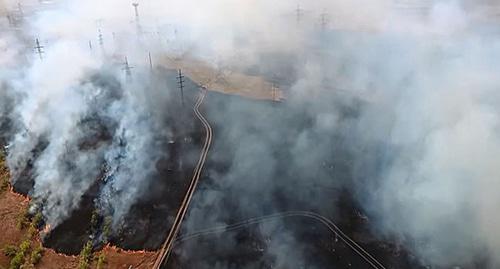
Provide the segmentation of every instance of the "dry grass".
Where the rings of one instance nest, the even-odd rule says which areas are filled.
[[[248,75],[230,70],[225,70],[219,69],[205,62],[186,57],[179,59],[174,59],[166,57],[161,59],[160,64],[168,68],[175,69],[182,69],[183,73],[196,83],[207,88],[209,90],[215,91],[227,94],[238,95],[247,98],[265,100],[279,100],[284,98],[283,93],[279,88],[274,89],[273,84],[261,77]]]

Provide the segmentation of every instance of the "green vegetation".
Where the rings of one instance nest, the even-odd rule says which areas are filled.
[[[106,257],[104,253],[102,251],[100,255],[99,255],[96,268],[99,269],[103,269],[105,264],[106,264]]]
[[[30,261],[32,265],[34,265],[38,264],[42,257],[43,252],[43,248],[40,246],[39,246],[35,248],[31,254],[31,256]]]
[[[12,246],[8,246],[3,249],[4,253],[7,256],[11,257],[12,259],[10,263],[9,269],[32,268],[41,260],[43,252],[43,248],[39,246],[35,248],[30,252],[31,248],[31,242],[37,233],[38,232],[37,228],[42,220],[42,216],[41,212],[36,213],[30,220],[29,207],[27,207],[19,214],[17,222],[18,228],[23,229],[29,227],[26,233],[25,240],[20,243],[19,247]]]
[[[11,261],[10,264],[9,269],[19,269],[24,262],[24,257],[20,252],[18,256],[17,254]]]
[[[43,217],[41,212],[37,212],[33,217],[31,222],[32,226],[36,228],[41,224],[42,218]]]
[[[96,228],[98,223],[99,215],[99,213],[97,209],[95,209],[92,213],[91,218],[90,225],[92,229]]]
[[[87,242],[82,249],[80,253],[80,257],[78,269],[87,269],[90,267],[90,263],[92,258],[92,243],[91,241],[87,241]]]
[[[28,230],[27,235],[29,239],[31,239],[36,235],[38,231],[38,227],[40,224],[42,220],[42,216],[41,212],[37,212],[32,218]]]
[[[23,229],[27,227],[30,222],[29,219],[30,216],[29,211],[29,206],[25,208],[19,213],[17,220],[17,226],[19,229]]]
[[[35,228],[33,227],[35,226],[30,225],[30,227],[28,229],[27,233],[27,237],[28,239],[32,239],[36,234],[37,233],[37,229]]]
[[[24,264],[26,256],[29,254],[29,251],[31,243],[29,239],[25,239],[20,245],[15,255],[12,259],[10,263],[9,269],[18,269]]]
[[[29,206],[22,209],[17,218],[17,228],[22,229],[29,227],[24,240],[20,243],[18,247],[11,245],[5,246],[2,250],[5,255],[11,259],[8,269],[33,268],[42,259],[43,247],[39,246],[32,250],[31,241],[38,232],[37,228],[41,223],[43,215],[39,212],[31,217],[29,211]],[[9,174],[4,153],[0,148],[0,194],[8,190],[10,182],[9,181]]]
[[[16,254],[18,250],[16,246],[10,245],[8,245],[4,247],[2,251],[3,251],[4,255],[8,257],[13,258]]]
[[[96,208],[92,213],[90,221],[90,233],[96,238],[100,224],[104,225],[102,231],[103,242],[106,243],[110,232],[111,226],[111,217],[105,217],[103,221],[99,211]],[[85,243],[79,255],[79,262],[78,269],[86,269],[90,268],[91,263],[96,260],[93,255],[93,243],[91,239]],[[97,256],[96,268],[100,269],[104,268],[106,263],[107,263],[105,254],[102,251],[98,257]]]
[[[9,184],[9,174],[5,160],[5,156],[3,150],[0,149],[0,194],[1,194],[8,190]]]
[[[40,217],[34,218],[31,223],[27,233],[26,239],[20,243],[19,247],[13,246],[8,246],[4,247],[3,251],[6,256],[12,258],[8,269],[33,268],[34,268],[34,265],[38,264],[42,257],[43,251],[43,247],[40,245],[35,248],[30,252],[31,248],[31,241],[33,237],[37,232],[34,224],[42,219]]]
[[[31,243],[30,240],[27,239],[25,240],[20,244],[19,249],[20,252],[26,253],[30,248]]]
[[[104,244],[106,244],[108,242],[108,238],[110,234],[111,230],[112,219],[109,216],[105,218],[103,227],[103,231],[102,235]]]

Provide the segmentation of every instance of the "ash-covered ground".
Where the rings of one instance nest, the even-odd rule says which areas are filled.
[[[334,221],[344,231],[376,257],[388,268],[424,268],[417,259],[396,242],[380,240],[372,233],[370,220],[352,197],[351,183],[374,167],[367,167],[361,172],[353,155],[360,151],[346,130],[357,128],[353,124],[363,108],[363,102],[330,92],[324,92],[325,102],[336,103],[321,113],[334,113],[343,116],[334,134],[319,131],[303,136],[303,132],[312,128],[315,120],[305,110],[316,110],[307,105],[290,102],[271,102],[253,101],[211,92],[207,97],[204,112],[214,128],[215,139],[204,174],[194,198],[186,220],[180,238],[196,231],[280,212],[297,211],[310,211],[319,213]],[[245,225],[235,230],[210,234],[179,242],[174,249],[174,254],[164,268],[373,268],[316,219],[298,218],[277,218],[257,224]],[[303,147],[297,148],[297,141],[302,139]],[[298,164],[297,155],[304,161]]]
[[[299,211],[317,212],[330,219],[388,268],[424,268],[414,256],[395,241],[379,239],[370,226],[370,220],[353,196],[353,183],[368,173],[377,173],[377,164],[367,163],[361,165],[355,156],[362,150],[353,143],[356,138],[349,135],[364,107],[364,101],[330,91],[324,91],[322,102],[336,105],[314,107],[309,104],[292,100],[280,102],[250,100],[239,97],[209,92],[201,109],[213,127],[215,138],[199,185],[184,223],[180,238],[196,231],[280,212]],[[274,219],[261,223],[244,226],[236,230],[203,236],[177,243],[165,268],[330,268],[336,266],[343,268],[371,268],[364,260],[317,220],[296,217]],[[158,70],[154,75],[156,88],[166,84],[165,91],[173,91],[173,96],[165,106],[168,115],[181,115],[167,118],[169,126],[174,126],[172,135],[162,137],[158,143],[169,157],[158,161],[152,183],[144,196],[132,206],[121,225],[106,241],[125,249],[136,250],[157,250],[164,241],[186,190],[199,154],[204,133],[199,122],[194,117],[192,109],[199,87],[188,79],[185,90],[185,108],[181,105],[176,78],[177,72],[173,70]],[[79,206],[70,216],[43,238],[44,245],[65,254],[78,254],[89,238],[103,237],[105,220],[101,214],[95,219],[97,195],[102,191],[106,166],[103,161],[103,170],[83,196]],[[97,116],[81,122],[91,131],[79,143],[81,150],[92,149],[103,143],[109,143],[113,126],[106,126],[105,120]],[[29,195],[33,187],[32,168],[29,161],[14,185],[15,191]],[[322,131],[314,128],[316,115],[340,115],[334,134],[329,127]],[[47,147],[46,141],[40,141],[33,155],[34,161]],[[97,249],[103,244],[103,240],[95,240]],[[280,60],[271,62],[278,65],[285,64]]]

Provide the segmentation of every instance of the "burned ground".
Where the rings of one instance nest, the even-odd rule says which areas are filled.
[[[164,108],[167,112],[164,125],[169,126],[169,132],[156,134],[157,144],[167,155],[157,161],[155,174],[151,175],[153,183],[148,190],[147,194],[134,204],[127,216],[115,231],[108,235],[106,241],[126,249],[138,250],[147,249],[153,250],[158,248],[162,243],[168,231],[169,225],[175,215],[178,206],[189,181],[199,149],[198,144],[201,138],[199,123],[195,119],[191,108],[197,95],[198,89],[196,85],[190,81],[186,81],[185,96],[185,107],[181,106],[180,93],[176,87],[175,70],[159,69],[157,75],[157,79],[153,80],[154,85],[148,87],[160,87],[174,97],[164,104]],[[106,216],[102,212],[98,212],[96,203],[99,194],[106,183],[103,177],[107,168],[104,158],[98,159],[102,163],[94,182],[84,194],[77,209],[73,211],[68,218],[43,237],[44,246],[52,248],[61,253],[74,255],[79,253],[83,245],[90,239],[95,241],[95,247],[103,247],[102,235],[106,220]],[[96,151],[100,148],[111,143],[111,139],[116,133],[116,123],[101,113],[99,107],[109,106],[109,100],[122,98],[119,90],[119,85],[111,79],[100,76],[95,76],[89,80],[111,91],[105,93],[105,98],[96,99],[95,104],[96,109],[78,123],[82,136],[77,139],[77,146],[74,153]],[[12,170],[14,190],[25,195],[30,195],[34,184],[34,174],[33,164],[46,148],[49,143],[41,137],[31,155],[31,159]],[[92,227],[91,220],[93,215],[97,215],[97,227]],[[68,155],[68,170],[72,169],[71,157]],[[3,128],[9,127],[4,123]]]
[[[367,102],[336,90],[332,81],[325,79],[308,98],[290,98],[283,102],[258,101],[210,92],[201,109],[214,129],[214,142],[192,203],[182,227],[181,237],[205,229],[274,213],[300,210],[316,212],[332,220],[344,231],[388,268],[426,268],[421,261],[408,251],[408,243],[380,235],[374,224],[378,216],[372,213],[363,196],[379,183],[382,168],[392,161],[398,149],[385,144],[365,142],[359,134],[371,130],[360,123],[360,115],[370,113]],[[247,226],[239,230],[198,237],[177,244],[165,268],[328,268],[334,267],[371,268],[359,256],[322,225],[309,219],[287,218]],[[192,82],[188,81],[185,94],[187,103],[183,109],[178,98],[172,98],[162,107],[166,112],[165,125],[169,125],[172,131],[165,134],[155,134],[158,147],[168,156],[157,161],[148,191],[132,207],[115,232],[106,240],[117,246],[133,250],[157,250],[163,243],[191,177],[204,134],[200,124],[193,116],[191,109],[199,88]],[[105,215],[100,215],[97,221],[97,230],[91,223],[98,195],[106,183],[99,177],[107,170],[104,163],[94,183],[85,193],[78,209],[44,238],[44,245],[64,253],[77,254],[89,238],[95,241],[95,248],[103,247]],[[109,142],[116,126],[101,115],[92,115],[81,120],[79,125],[86,135],[78,139],[78,149],[82,151],[94,150]],[[20,172],[14,186],[17,191],[28,194],[33,185],[31,159]],[[179,97],[174,71],[161,70],[156,76],[166,78],[154,79],[154,87],[162,87]],[[35,160],[48,144],[42,136],[31,155]],[[268,68],[284,70],[281,66],[301,59],[281,60]],[[293,85],[295,69],[291,67],[289,80],[280,85]],[[345,59],[340,71],[352,68],[351,60]],[[463,268],[485,268],[484,264],[478,263]],[[262,76],[261,70],[246,70]],[[109,98],[120,98],[120,94],[111,94]],[[277,79],[271,73],[267,79]]]
[[[333,220],[347,233],[389,268],[423,268],[415,258],[395,242],[380,239],[372,231],[369,218],[353,197],[351,185],[361,173],[356,173],[356,162],[354,156],[360,150],[352,142],[349,129],[354,128],[357,115],[363,108],[363,101],[349,100],[332,93],[326,102],[332,102],[331,111],[316,111],[320,114],[330,113],[341,116],[335,132],[329,133],[315,129],[316,120],[308,110],[315,110],[300,103],[288,102],[280,103],[252,101],[211,92],[207,97],[204,110],[214,129],[215,141],[209,155],[209,159],[180,236],[187,235],[196,231],[275,213],[300,210],[317,212]],[[320,223],[310,219],[286,218],[247,226],[237,230],[197,237],[177,244],[166,268],[331,268],[335,266],[342,268],[371,268],[366,262]],[[311,133],[304,133],[308,130],[317,130]]]
[[[202,108],[214,128],[215,141],[181,235],[222,223],[230,223],[252,217],[293,210],[315,211],[335,220],[340,227],[389,267],[420,268],[415,260],[396,244],[379,240],[371,233],[369,221],[356,203],[347,187],[356,175],[352,154],[356,150],[347,134],[362,107],[362,102],[332,97],[332,111],[318,111],[342,116],[336,133],[315,132],[304,134],[304,130],[314,130],[315,120],[307,107],[293,102],[278,103],[249,100],[210,92]],[[309,219],[293,219],[273,220],[268,224],[251,225],[240,230],[214,236],[210,235],[178,244],[166,268],[270,268],[276,265],[289,266],[295,262],[292,258],[284,262],[282,257],[276,256],[276,249],[291,251],[301,256],[302,267],[327,268],[333,265],[368,268],[365,262],[323,226]],[[109,236],[109,242],[125,249],[138,250],[156,250],[162,244],[187,186],[197,157],[203,133],[199,124],[192,116],[191,108],[197,93],[197,86],[189,81],[186,88],[186,108],[181,108],[177,99],[164,106],[174,115],[183,110],[191,117],[183,117],[179,124],[174,116],[168,118],[175,131],[172,137],[159,137],[162,150],[168,152],[168,158],[162,159],[156,164],[157,171],[147,195],[134,204],[119,229]],[[105,218],[99,215],[97,229],[90,223],[96,207],[95,202],[104,182],[98,176],[94,183],[85,193],[77,210],[66,220],[44,237],[44,245],[65,254],[77,254],[87,240],[102,237]],[[80,126],[87,130],[79,143],[79,150],[92,150],[109,141],[114,128],[112,123],[96,115],[81,120]],[[14,186],[17,191],[28,195],[33,184],[29,163],[23,168]],[[165,72],[169,76],[163,83],[168,83],[166,89],[175,89],[175,72]],[[36,158],[47,147],[42,138],[32,156]],[[102,247],[102,241],[96,240],[95,247]],[[301,139],[306,139],[305,145],[296,142]],[[297,161],[297,155],[304,160]],[[118,99],[120,94],[112,94]],[[307,143],[316,140],[314,144]]]
[[[365,102],[333,92],[324,94],[320,105],[294,100],[278,103],[252,100],[210,92],[201,108],[214,128],[215,140],[191,207],[183,225],[181,237],[199,230],[274,213],[300,210],[317,212],[336,222],[339,227],[389,268],[424,268],[415,257],[396,242],[378,237],[371,225],[371,216],[358,204],[355,187],[370,174],[376,175],[379,165],[365,160],[383,161],[383,151],[374,146],[368,149],[355,143],[355,130],[358,115],[364,110]],[[151,186],[143,197],[133,205],[119,228],[103,240],[106,220],[104,215],[99,215],[95,225],[91,223],[96,210],[96,198],[106,183],[100,178],[106,169],[105,164],[94,183],[85,193],[77,210],[73,211],[71,216],[45,236],[43,242],[45,246],[67,254],[77,254],[89,239],[94,240],[96,249],[103,247],[105,241],[128,250],[157,250],[163,243],[187,187],[198,156],[203,135],[200,124],[193,117],[191,108],[198,92],[195,84],[189,80],[185,91],[186,107],[182,107],[176,98],[164,106],[169,111],[168,124],[174,127],[171,136],[158,136],[158,144],[168,155],[157,162]],[[310,268],[329,268],[333,265],[341,267],[370,268],[366,262],[320,223],[310,219],[286,218],[248,226],[238,230],[200,237],[176,244],[172,257],[163,268],[272,268],[277,267]],[[83,119],[80,124],[86,135],[79,140],[79,150],[92,150],[109,141],[115,125],[97,116]],[[33,185],[30,161],[16,180],[15,190],[28,195]],[[164,71],[168,78],[157,83],[166,83],[165,89],[175,89],[175,71]],[[47,147],[42,138],[32,155],[35,159]],[[321,126],[323,117],[328,122],[334,122],[335,126]],[[358,158],[364,154],[376,154],[378,158]],[[190,116],[176,118],[180,111]]]

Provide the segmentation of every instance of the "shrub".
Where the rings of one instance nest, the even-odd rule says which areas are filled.
[[[92,257],[92,243],[91,241],[87,241],[87,242],[82,249],[80,253],[80,257],[78,269],[88,269],[90,265],[90,261]]]
[[[36,228],[41,224],[42,218],[43,217],[41,212],[38,212],[33,216],[31,224]]]
[[[13,258],[16,254],[18,250],[16,246],[10,245],[8,245],[4,247],[3,250],[4,255],[8,257]]]
[[[98,222],[99,218],[99,212],[96,210],[95,210],[92,212],[90,224],[91,229],[95,230],[97,227]]]
[[[19,269],[24,262],[24,254],[20,252],[19,251],[11,261],[10,264],[9,269]]]
[[[10,263],[9,269],[18,269],[24,264],[25,260],[25,256],[27,255],[30,248],[31,243],[29,239],[26,239],[21,243],[17,249],[17,251],[12,259]]]
[[[25,253],[25,255],[28,250],[29,250],[31,242],[29,242],[31,241],[27,239],[25,240],[21,243],[19,247],[19,251]]]
[[[28,239],[32,239],[36,234],[37,233],[37,229],[32,225],[30,225],[29,229],[28,227],[27,237]]]
[[[17,220],[17,227],[20,229],[22,229],[26,227],[29,223],[29,207],[25,207],[19,214]]]
[[[20,245],[15,255],[11,260],[9,268],[12,269],[19,269],[23,264],[25,261],[25,257],[30,247],[30,241],[28,240],[24,240]]]
[[[8,190],[9,184],[9,174],[5,161],[3,154],[1,148],[0,151],[0,193],[2,193]]]
[[[103,269],[106,262],[106,258],[105,254],[101,252],[101,253],[98,258],[97,265],[97,269]]]
[[[37,246],[39,247],[35,248],[31,254],[31,258],[30,260],[31,264],[35,265],[38,264],[42,257],[43,249],[41,246]]]
[[[0,194],[3,193],[8,190],[9,186],[9,181],[8,174],[3,174],[0,167]]]
[[[104,243],[107,243],[109,235],[110,235],[111,229],[111,225],[112,221],[111,217],[106,217],[104,221],[103,231],[102,235]]]

